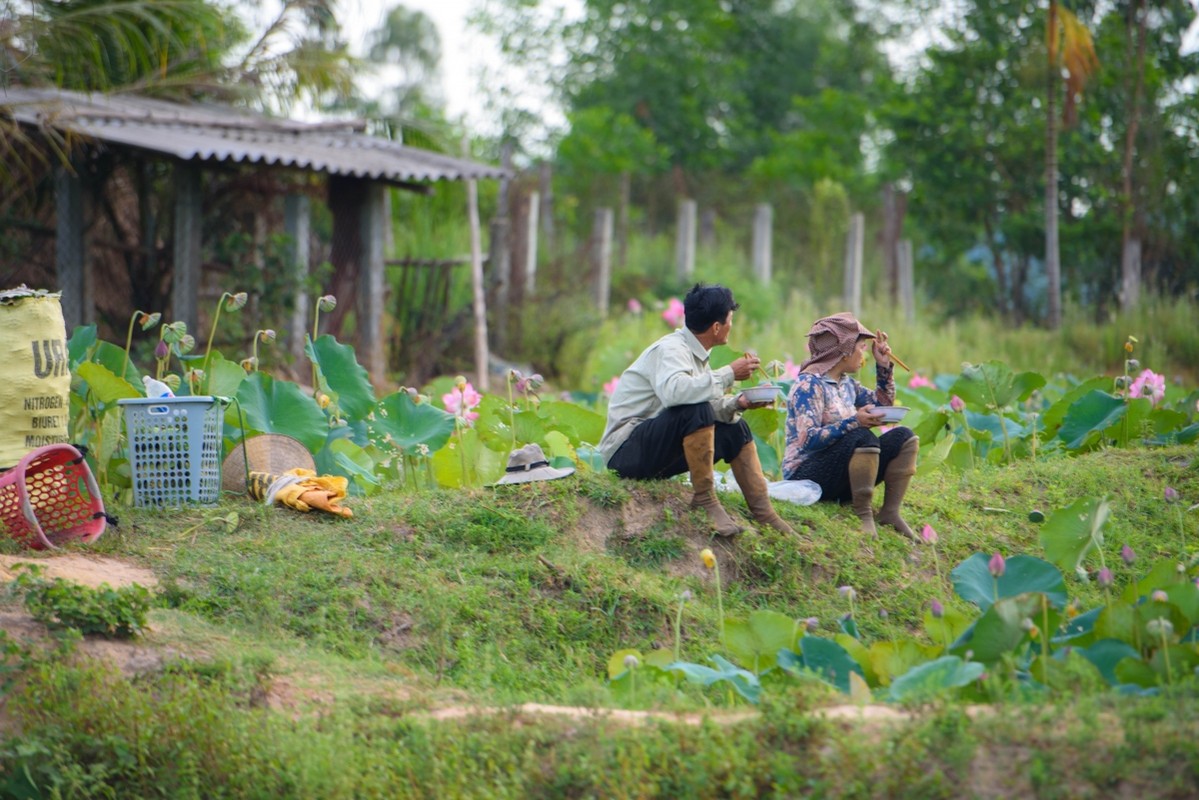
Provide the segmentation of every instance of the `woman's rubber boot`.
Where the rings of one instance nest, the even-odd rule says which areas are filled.
[[[912,477],[915,473],[920,440],[914,435],[906,441],[897,454],[887,465],[883,478],[885,486],[884,502],[876,518],[879,523],[887,524],[897,529],[902,535],[915,540],[916,535],[900,515],[900,508]]]
[[[856,449],[850,459],[848,466],[848,475],[852,498],[852,505],[854,512],[860,519],[862,533],[877,535],[872,504],[875,484],[877,480],[880,450],[877,446]]]
[[[762,524],[767,525],[784,534],[796,534],[795,530],[777,514],[769,498],[767,482],[762,471],[756,448],[756,443],[751,439],[730,463],[735,478],[745,498],[748,507],[755,520]]]
[[[714,488],[714,426],[709,426],[693,432],[683,439],[683,446],[685,457],[690,473],[690,478],[694,494],[691,503],[691,508],[702,508],[707,514],[717,534],[721,536],[732,536],[742,532],[743,528],[732,519],[723,508],[716,496]]]

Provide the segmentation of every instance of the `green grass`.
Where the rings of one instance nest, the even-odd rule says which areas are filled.
[[[806,713],[844,698],[794,681],[769,681],[759,716],[736,724],[626,726],[612,722],[523,717],[514,711],[447,722],[431,720],[425,711],[452,705],[506,707],[526,702],[616,706],[605,685],[607,659],[618,648],[672,648],[679,595],[690,590],[681,625],[682,658],[700,663],[719,649],[715,588],[697,553],[710,545],[721,560],[725,614],[738,617],[766,607],[796,618],[817,617],[826,637],[849,608],[836,587],[856,587],[855,617],[865,642],[919,632],[930,599],[959,604],[934,567],[932,550],[885,531],[876,541],[862,538],[848,509],[832,505],[780,508],[800,537],[756,529],[732,540],[710,539],[679,483],[629,483],[583,470],[567,480],[476,491],[389,492],[352,502],[354,521],[262,508],[237,497],[224,500],[219,513],[239,512],[237,530],[202,524],[213,512],[123,509],[121,526],[84,551],[149,566],[162,582],[143,646],[170,654],[167,667],[132,678],[44,651],[20,658],[20,677],[3,708],[21,736],[0,735],[0,796],[18,791],[27,769],[41,796],[158,796],[170,785],[177,797],[457,797],[1060,796],[1130,792],[1141,797],[1188,797],[1197,783],[1193,685],[1157,698],[1131,699],[1077,684],[1049,700],[1016,695],[971,718],[956,704],[925,706],[895,725],[825,722]],[[914,528],[935,527],[941,576],[975,552],[1041,555],[1031,509],[1049,513],[1087,495],[1107,494],[1112,506],[1103,553],[1120,589],[1156,560],[1181,556],[1177,517],[1162,497],[1169,485],[1189,504],[1199,501],[1199,464],[1193,447],[1160,450],[1115,450],[959,473],[942,470],[917,475],[905,513]],[[645,693],[633,706],[681,711],[741,707],[725,692],[690,688],[680,693]],[[1070,592],[1090,608],[1103,600],[1098,588],[1067,576]],[[1196,512],[1184,514],[1188,555],[1199,549]],[[1126,543],[1138,553],[1135,567],[1125,568],[1118,552]],[[747,516],[743,500],[731,498],[729,510]]]

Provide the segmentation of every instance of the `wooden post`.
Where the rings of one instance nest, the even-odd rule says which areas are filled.
[[[892,183],[885,183],[882,190],[882,247],[883,265],[887,291],[891,304],[899,303],[901,290],[898,268],[898,243],[900,238],[906,200],[906,195],[896,189]]]
[[[698,239],[701,246],[708,250],[714,249],[716,242],[715,226],[716,224],[716,211],[710,207],[705,209],[700,216]]]
[[[596,304],[601,317],[607,317],[610,303],[611,261],[614,218],[612,208],[598,208],[595,213],[595,219],[592,237],[593,247],[593,256],[596,269]]]
[[[912,241],[904,239],[899,241],[897,250],[898,262],[898,275],[900,303],[904,319],[908,323],[914,322],[915,318],[914,291],[913,252]]]
[[[199,341],[197,300],[202,264],[201,260],[202,200],[201,171],[198,166],[189,162],[177,161],[175,165],[175,205],[171,321],[184,321],[190,331]]]
[[[772,233],[773,211],[772,206],[768,203],[761,203],[756,206],[753,224],[752,239],[752,262],[755,278],[762,283],[770,283],[772,276]]]
[[[286,261],[290,273],[294,304],[287,343],[288,351],[300,362],[304,357],[304,348],[307,329],[310,319],[310,301],[307,282],[310,268],[310,231],[311,213],[309,197],[303,195],[290,194],[284,198],[284,220],[285,232],[289,240]]]
[[[386,294],[384,264],[385,231],[388,221],[386,217],[386,185],[380,182],[370,181],[364,183],[365,201],[360,223],[362,227],[360,237],[363,247],[361,269],[366,278],[356,296],[358,321],[357,327],[359,355],[374,385],[382,388],[386,379],[386,361],[384,349],[383,320]]]
[[[484,289],[477,184],[475,178],[467,179],[467,200],[470,229],[472,288],[475,326],[475,359],[477,390],[484,392],[489,390],[489,357],[485,293]],[[462,146],[463,157],[469,157],[468,142],[464,135]]]
[[[57,276],[57,288],[61,293],[61,306],[68,337],[75,326],[90,323],[94,305],[90,284],[86,243],[84,211],[84,195],[82,179],[63,166],[56,171],[56,245],[55,256]]]
[[[534,294],[536,278],[538,250],[539,191],[533,191],[528,194],[528,210],[525,234],[526,239],[525,250],[525,296],[530,297]]]
[[[861,310],[862,274],[862,264],[864,240],[864,217],[861,212],[851,214],[847,237],[845,267],[844,298],[846,304],[852,314],[859,317]]]
[[[495,288],[493,318],[497,348],[501,353],[505,352],[507,324],[509,313],[509,302],[512,279],[511,272],[511,252],[509,230],[509,221],[505,210],[492,219],[490,227],[489,262],[492,282]]]
[[[1121,310],[1128,311],[1134,310],[1139,303],[1141,283],[1142,261],[1142,251],[1140,239],[1130,237],[1124,244],[1122,252],[1122,289],[1120,295]]]
[[[694,273],[695,265],[697,204],[695,200],[685,199],[680,201],[678,209],[678,220],[676,240],[676,267],[678,277],[685,282],[689,282]]]
[[[541,229],[545,240],[546,250],[552,257],[555,251],[555,229],[553,215],[554,198],[552,182],[552,165],[548,162],[543,162],[540,166],[539,182],[540,206],[539,210]]]
[[[631,193],[631,175],[626,169],[620,176],[620,183],[618,212],[616,236],[617,240],[617,263],[622,268],[627,267],[627,258],[629,227],[629,212]]]

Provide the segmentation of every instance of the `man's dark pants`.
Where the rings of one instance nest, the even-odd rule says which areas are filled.
[[[683,439],[704,427],[714,426],[715,461],[731,462],[752,439],[752,434],[746,422],[726,423],[716,421],[714,410],[709,402],[668,407],[656,416],[637,425],[630,436],[610,459],[607,466],[623,478],[644,479],[666,478],[690,471],[683,450]]]

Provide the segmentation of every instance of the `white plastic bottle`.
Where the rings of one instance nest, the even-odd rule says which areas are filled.
[[[167,384],[148,375],[142,377],[146,392],[146,397],[150,398],[167,397],[174,397],[174,393]]]

